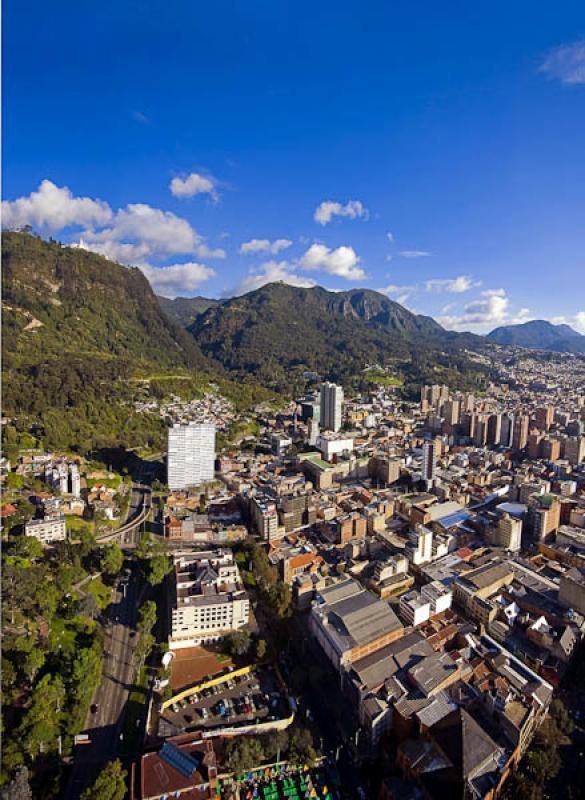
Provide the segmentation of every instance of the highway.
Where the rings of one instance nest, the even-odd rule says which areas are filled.
[[[83,733],[89,736],[91,744],[76,747],[73,769],[66,796],[69,800],[76,800],[87,786],[95,779],[100,767],[116,756],[123,727],[125,705],[134,680],[135,670],[133,655],[136,638],[134,634],[143,585],[137,576],[132,575],[128,578],[122,578],[116,586],[113,601],[108,610],[108,617],[105,628],[103,679],[92,700],[92,707],[97,703],[97,713],[89,713]]]
[[[120,737],[123,731],[125,706],[135,678],[133,655],[137,639],[135,634],[138,612],[145,586],[135,569],[129,577],[120,576],[115,585],[111,604],[105,612],[104,628],[104,645],[103,678],[92,699],[92,708],[98,707],[95,713],[89,712],[83,733],[88,735],[92,743],[75,747],[73,766],[65,796],[66,800],[77,800],[86,787],[94,781],[101,767],[116,756],[121,743]],[[123,549],[130,550],[138,543],[142,526],[151,512],[151,487],[140,482],[145,477],[141,474],[133,485],[130,505],[126,522],[111,534],[98,538],[99,542],[118,541]]]

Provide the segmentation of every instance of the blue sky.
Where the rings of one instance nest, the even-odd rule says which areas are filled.
[[[168,295],[229,296],[275,279],[336,289],[360,286],[383,290],[417,312],[433,314],[448,327],[481,332],[510,321],[538,318],[569,321],[585,333],[585,11],[583,2],[381,2],[228,2],[89,0],[19,3],[9,0],[4,22],[4,226],[31,224],[40,232],[141,266],[158,292]]]

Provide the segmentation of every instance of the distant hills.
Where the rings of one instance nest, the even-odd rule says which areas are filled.
[[[581,353],[585,352],[585,337],[566,324],[555,325],[545,320],[535,320],[524,323],[498,327],[488,334],[487,340],[502,345],[513,345],[533,349],[537,349],[556,352],[566,352]]]
[[[463,354],[463,346],[481,345],[482,338],[448,332],[430,317],[415,314],[380,293],[365,289],[355,289],[343,292],[331,292],[320,287],[302,288],[274,282],[242,296],[211,305],[187,327],[204,355],[213,363],[239,376],[254,375],[261,383],[288,392],[305,371],[313,371],[324,377],[348,381],[360,375],[366,364],[394,364],[397,371],[405,372],[414,383],[425,376],[452,381],[454,385],[472,383],[477,377],[477,370]]]
[[[204,312],[209,308],[213,306],[218,305],[221,301],[209,298],[201,297],[177,297],[172,299],[161,296],[156,296],[161,308],[165,314],[183,327],[186,328],[194,322],[198,315]]]

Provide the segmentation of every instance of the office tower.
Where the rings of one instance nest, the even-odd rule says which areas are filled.
[[[527,451],[530,459],[535,460],[540,457],[540,447],[543,437],[541,432],[537,431],[530,434],[528,438]]]
[[[571,465],[576,466],[585,460],[585,437],[568,437],[564,443],[564,457],[568,460]]]
[[[497,413],[489,416],[487,430],[487,443],[496,446],[500,444],[502,421],[502,415]]]
[[[190,486],[196,486],[206,481],[213,480],[215,472],[215,426],[205,423],[191,423],[187,424],[174,424],[168,432],[167,467],[169,489],[174,490],[184,489]]]
[[[322,384],[321,389],[320,416],[321,427],[325,430],[330,430],[337,432],[341,428],[342,420],[343,391],[342,387],[332,383],[327,382]]]
[[[522,450],[527,446],[528,440],[529,417],[523,414],[519,414],[514,416],[514,428],[512,438],[512,447],[517,450]]]
[[[503,414],[501,420],[500,435],[499,444],[504,447],[510,447],[512,443],[514,425],[513,416],[508,414]]]
[[[488,416],[484,414],[479,415],[473,415],[476,417],[476,421],[472,439],[475,446],[481,447],[485,446],[487,440]]]
[[[496,531],[496,543],[510,551],[518,552],[521,548],[522,520],[511,516],[506,513],[499,519]]]
[[[405,551],[407,558],[415,565],[426,563],[432,559],[433,532],[422,525],[417,525],[414,531],[408,532],[409,541],[406,546]]]
[[[460,404],[458,400],[452,399],[445,402],[442,407],[441,412],[445,421],[450,427],[458,424],[460,420]]]
[[[551,462],[557,461],[560,457],[560,442],[558,439],[549,437],[544,437],[540,444],[540,457]]]
[[[80,479],[79,468],[77,464],[72,464],[70,468],[71,490],[71,494],[75,497],[80,497]]]
[[[550,406],[536,408],[535,417],[536,426],[539,430],[548,431],[552,424],[554,417],[554,409]]]
[[[435,476],[437,456],[437,446],[435,441],[424,441],[423,447],[422,468],[422,478],[427,484],[431,484]]]

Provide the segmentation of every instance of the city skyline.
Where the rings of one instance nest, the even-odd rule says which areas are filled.
[[[65,4],[49,12],[65,48],[51,46],[26,25],[20,8],[5,23],[5,44],[13,72],[6,90],[4,221],[6,228],[30,224],[43,235],[91,248],[121,262],[140,266],[158,293],[168,296],[233,296],[275,279],[336,290],[363,287],[382,291],[412,310],[434,316],[444,327],[483,333],[503,324],[540,318],[566,322],[585,333],[583,241],[583,123],[585,119],[585,15],[579,3],[568,3],[561,12],[521,5],[511,20],[503,4],[442,14],[426,3],[416,11],[381,6],[359,11],[347,4],[290,10],[263,5],[255,12],[229,5],[211,9],[153,7],[151,18],[128,7],[94,9],[92,17]],[[41,22],[49,11],[35,2],[26,10]]]

